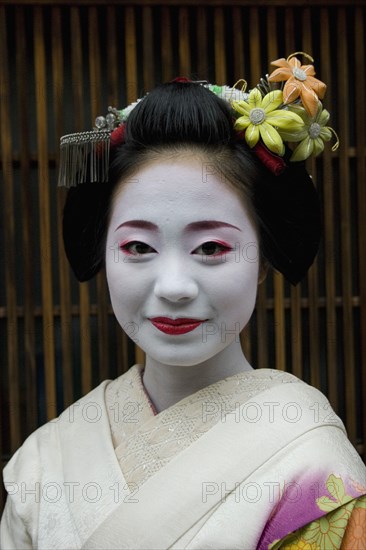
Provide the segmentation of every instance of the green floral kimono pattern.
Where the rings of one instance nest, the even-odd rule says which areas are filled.
[[[365,550],[366,546],[366,495],[356,498],[346,493],[345,484],[341,478],[331,474],[326,481],[326,485],[329,495],[324,495],[316,499],[317,508],[325,514],[319,518],[289,534],[280,540],[275,541],[268,546],[268,550]]]

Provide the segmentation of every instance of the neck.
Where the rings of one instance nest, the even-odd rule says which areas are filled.
[[[146,358],[145,368],[143,376],[143,383],[147,392],[157,411],[159,412],[173,405],[182,399],[196,392],[205,387],[218,381],[241,372],[252,370],[252,368],[243,354],[240,343],[234,342],[214,357],[201,363],[190,366],[179,366],[163,364],[148,356]]]

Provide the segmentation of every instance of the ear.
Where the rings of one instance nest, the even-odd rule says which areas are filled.
[[[269,266],[269,265],[268,261],[263,258],[262,257],[260,264],[258,276],[258,285],[260,285],[266,278],[268,272]]]

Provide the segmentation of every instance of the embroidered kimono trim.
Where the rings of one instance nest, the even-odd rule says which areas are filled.
[[[109,383],[105,392],[106,403],[115,451],[123,474],[127,482],[141,486],[147,479],[159,471],[177,454],[188,447],[227,415],[238,415],[239,407],[263,391],[279,385],[298,382],[298,379],[289,373],[270,369],[260,369],[238,374],[212,384],[185,398],[173,406],[155,415],[143,386],[141,377],[143,370],[142,365],[135,365],[123,376]],[[254,402],[248,408],[248,417],[258,414]]]

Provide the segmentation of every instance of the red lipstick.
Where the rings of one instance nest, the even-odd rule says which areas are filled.
[[[192,331],[196,328],[201,324],[206,321],[206,319],[202,320],[189,318],[183,318],[173,319],[166,317],[155,317],[149,319],[155,327],[162,332],[173,335],[178,335],[187,333]]]

